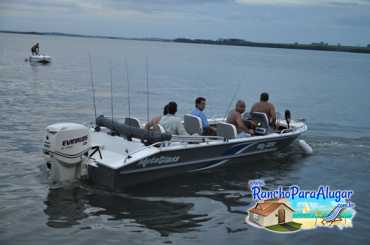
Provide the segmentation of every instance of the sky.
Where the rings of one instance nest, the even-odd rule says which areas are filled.
[[[59,32],[79,34],[145,38],[155,37],[160,38],[176,38],[180,37],[213,39],[224,38],[241,38],[249,41],[266,42],[291,42],[307,43],[324,41],[333,44],[361,45],[362,46],[370,44],[370,0],[0,0],[0,30],[51,32]]]

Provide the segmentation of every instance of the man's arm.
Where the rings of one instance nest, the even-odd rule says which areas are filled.
[[[250,133],[248,128],[245,125],[242,119],[240,114],[236,113],[235,114],[235,120],[238,128],[242,131],[248,133]]]
[[[161,117],[159,116],[157,117],[156,117],[151,120],[145,125],[144,129],[148,130],[152,127],[157,124],[159,124]]]
[[[209,127],[208,122],[208,120],[205,114],[203,113],[201,113],[201,118],[200,116],[202,123],[202,127],[204,128],[208,128]]]

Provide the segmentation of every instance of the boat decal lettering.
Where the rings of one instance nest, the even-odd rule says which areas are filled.
[[[262,150],[271,148],[275,146],[276,144],[276,142],[269,142],[265,143],[261,143],[257,145],[256,149],[258,150]]]
[[[144,168],[148,165],[158,165],[172,163],[178,162],[180,159],[180,157],[179,156],[169,157],[165,156],[162,156],[158,157],[146,158],[139,161],[138,165],[143,167]]]

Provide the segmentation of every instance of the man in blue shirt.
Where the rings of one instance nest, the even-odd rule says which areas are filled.
[[[195,101],[195,107],[192,112],[191,114],[200,118],[202,122],[203,131],[203,135],[216,135],[216,133],[214,129],[209,126],[207,117],[206,116],[203,111],[204,111],[206,104],[206,99],[203,97],[197,97]]]

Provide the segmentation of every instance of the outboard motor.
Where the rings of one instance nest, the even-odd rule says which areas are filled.
[[[88,128],[81,124],[69,123],[59,123],[51,125],[46,128],[46,134],[43,149],[44,156],[46,160],[49,171],[49,180],[50,184],[55,185],[70,183],[76,180],[86,173],[87,152],[91,147],[91,137]]]

